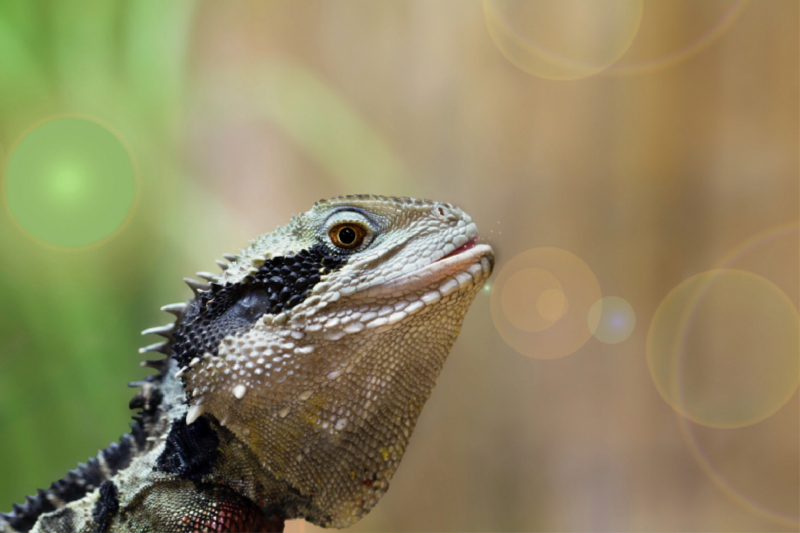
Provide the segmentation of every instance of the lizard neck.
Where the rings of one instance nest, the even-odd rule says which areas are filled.
[[[204,414],[187,425],[186,416],[189,408],[181,381],[174,377],[178,369],[177,363],[170,358],[167,370],[152,382],[158,386],[149,390],[143,385],[142,395],[151,397],[161,395],[160,403],[152,413],[152,419],[145,421],[146,432],[156,443],[146,460],[158,480],[165,475],[169,478],[191,482],[196,487],[211,492],[223,487],[242,499],[236,502],[239,507],[248,506],[245,510],[250,512],[257,508],[268,522],[269,530],[282,530],[284,517],[304,516],[311,505],[311,499],[302,495],[263,464],[250,446],[211,414]],[[142,413],[147,416],[145,397]]]
[[[131,431],[45,490],[40,490],[23,504],[15,504],[11,514],[0,513],[0,532],[78,531],[85,516],[99,532],[113,530],[112,523],[119,520],[136,520],[135,510],[146,506],[155,523],[170,531],[175,518],[171,502],[174,498],[189,495],[196,508],[213,510],[191,516],[187,509],[177,509],[192,517],[186,528],[202,530],[217,522],[228,523],[234,530],[263,531],[282,531],[286,510],[302,508],[304,501],[260,466],[254,454],[235,434],[211,416],[203,415],[187,426],[186,415],[188,407],[181,382],[174,377],[178,367],[174,361],[165,359],[158,374],[131,384],[142,389],[129,403],[132,408],[141,410],[134,418]],[[154,501],[141,502],[144,493]],[[184,523],[189,518],[179,517]],[[165,516],[158,516],[163,509]]]

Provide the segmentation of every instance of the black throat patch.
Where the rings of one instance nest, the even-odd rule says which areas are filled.
[[[218,448],[220,440],[207,418],[201,417],[191,425],[186,425],[185,418],[182,417],[174,421],[162,453],[158,458],[153,470],[175,474],[184,479],[199,482],[204,475],[211,473],[219,454]]]
[[[321,281],[321,277],[342,267],[347,262],[347,257],[334,254],[323,245],[317,244],[292,256],[273,257],[265,261],[255,274],[246,276],[241,283],[223,285],[211,284],[211,290],[203,293],[194,299],[175,332],[172,347],[174,357],[182,367],[196,357],[202,357],[206,352],[217,356],[217,347],[225,337],[248,329],[264,314],[278,314],[294,307],[306,299],[314,286]]]

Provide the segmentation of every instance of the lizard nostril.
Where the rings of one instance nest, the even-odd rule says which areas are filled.
[[[443,220],[447,220],[450,214],[450,210],[442,204],[436,204],[433,209],[434,214]]]

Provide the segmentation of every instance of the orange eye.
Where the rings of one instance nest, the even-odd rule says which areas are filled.
[[[350,223],[336,225],[330,229],[329,234],[331,241],[338,247],[346,249],[352,249],[362,244],[366,235],[366,231],[361,226]]]

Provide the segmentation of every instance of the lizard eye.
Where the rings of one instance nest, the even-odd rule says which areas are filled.
[[[355,248],[362,244],[367,233],[364,228],[359,225],[351,223],[334,225],[329,231],[329,236],[334,245],[340,248],[349,249]]]

